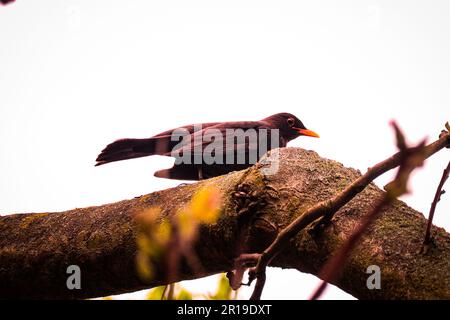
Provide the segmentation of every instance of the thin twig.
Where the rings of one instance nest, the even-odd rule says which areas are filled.
[[[185,246],[181,252],[183,256],[186,260],[186,262],[191,269],[192,271],[193,269],[194,274],[204,274],[205,272],[204,268],[201,262],[201,261],[193,248],[191,243],[190,242],[186,248]]]
[[[175,288],[175,283],[172,283],[168,285],[167,301],[168,300],[174,300]]]
[[[257,281],[253,292],[250,298],[250,300],[260,300],[265,284],[266,279],[266,275],[265,270],[258,273],[260,274],[256,273]]]
[[[15,1],[16,0],[0,0],[0,4],[5,5]]]
[[[265,275],[265,270],[267,266],[275,257],[289,242],[295,235],[311,223],[320,218],[329,221],[337,211],[341,208],[358,194],[377,177],[394,168],[400,165],[402,160],[401,151],[370,168],[366,173],[351,184],[339,194],[332,198],[321,202],[315,205],[297,218],[281,231],[272,243],[259,257],[257,261],[254,274],[255,274],[257,282],[260,281],[261,275]],[[450,145],[450,133],[446,132],[440,136],[438,140],[423,148],[423,157],[426,159],[440,150]],[[260,299],[263,286],[256,284],[252,299]],[[399,145],[405,143],[400,141]],[[258,287],[258,292],[255,291]]]
[[[435,211],[437,204],[440,200],[441,196],[446,192],[443,189],[443,187],[450,174],[450,160],[448,164],[444,171],[441,179],[437,189],[430,209],[428,223],[427,227],[423,244],[426,245],[430,244],[431,238],[431,229]]]
[[[168,289],[169,285],[165,285],[161,296],[160,300],[164,300]]]
[[[233,290],[237,290],[243,285],[250,285],[251,281],[250,279],[251,275],[249,273],[249,282],[246,284],[241,282],[249,265],[254,265],[259,258],[260,255],[255,253],[248,254],[244,253],[234,260],[234,271],[230,271],[227,273],[227,277],[229,280],[230,285]]]

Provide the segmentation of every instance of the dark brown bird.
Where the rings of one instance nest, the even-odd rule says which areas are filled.
[[[157,171],[154,176],[163,178],[183,180],[200,180],[225,174],[230,172],[247,168],[253,165],[268,151],[274,148],[286,146],[288,142],[300,136],[320,137],[315,132],[308,130],[298,118],[288,113],[279,113],[258,121],[219,122],[184,126],[166,131],[146,139],[122,139],[109,144],[96,159],[96,166],[117,161],[154,155],[172,156],[176,158],[175,165],[171,168]]]

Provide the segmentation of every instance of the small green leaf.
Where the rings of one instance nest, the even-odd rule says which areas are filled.
[[[229,284],[229,281],[225,274],[222,274],[219,280],[219,282],[217,290],[215,294],[211,296],[212,301],[213,300],[229,300],[231,299],[232,289]]]
[[[149,291],[146,296],[146,299],[149,300],[162,300],[163,296],[166,286],[160,286],[149,290]]]
[[[176,300],[191,300],[193,299],[192,294],[188,291],[186,289],[182,288],[178,294],[178,297],[177,295]]]

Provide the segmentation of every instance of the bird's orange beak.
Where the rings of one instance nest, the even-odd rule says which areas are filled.
[[[301,135],[312,137],[314,137],[319,138],[320,136],[318,134],[311,130],[306,129],[294,128],[293,129],[295,130]]]

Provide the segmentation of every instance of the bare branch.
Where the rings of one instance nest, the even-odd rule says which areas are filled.
[[[0,0],[0,4],[2,5],[6,5],[15,1],[16,0]]]
[[[436,207],[438,202],[440,201],[441,197],[445,192],[443,189],[443,187],[450,174],[450,160],[448,164],[444,171],[441,179],[437,189],[430,209],[427,227],[424,240],[424,245],[428,245],[430,243],[431,239],[431,231],[432,223]]]

